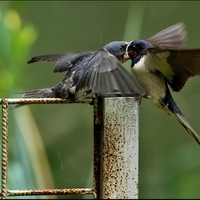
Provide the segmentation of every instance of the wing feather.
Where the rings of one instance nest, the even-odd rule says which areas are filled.
[[[32,57],[27,63],[30,64],[36,62],[43,61],[52,62],[52,61],[56,62],[61,58],[66,55],[62,54],[48,54],[46,55],[41,55]]]
[[[183,49],[186,45],[186,40],[187,32],[186,32],[184,23],[180,22],[161,31],[147,40],[150,44],[151,47],[170,49]]]
[[[183,87],[188,79],[191,77],[198,75],[200,75],[200,49],[191,49],[189,50],[184,50],[174,51],[170,51],[170,55],[167,59],[167,61],[170,65],[172,68],[174,73],[173,78],[170,84],[170,85],[174,91],[180,91]]]
[[[92,58],[88,60],[88,63],[84,62],[84,67],[82,68],[83,72],[83,73],[78,84],[77,90],[80,90],[86,87],[94,92],[98,93],[104,96],[108,94],[115,95],[114,93],[117,91],[121,93],[124,95],[126,94],[135,96],[136,95],[138,96],[143,94],[144,93],[142,88],[136,79],[133,78],[130,74],[121,64],[117,59],[116,57],[111,54],[105,49],[101,49],[101,50],[95,53]]]
[[[148,60],[149,64],[148,65],[150,70],[153,71],[157,71],[161,72],[165,79],[171,87],[173,90],[177,92],[181,90],[189,78],[198,75],[200,75],[200,49],[177,50],[160,50],[156,52],[155,53],[155,48],[152,53],[150,48],[147,52]]]
[[[54,68],[54,72],[63,72],[68,70],[75,65],[77,65],[80,61],[81,63],[83,59],[92,53],[93,52],[86,51],[84,52],[71,53],[63,54],[49,54],[32,57],[27,63],[30,64],[36,62],[43,61],[52,62],[56,62],[56,64]]]
[[[113,96],[118,95],[127,96],[136,96],[134,97],[142,96],[144,93],[143,89],[138,82],[122,65],[118,59],[105,48],[100,49],[102,50],[91,52],[71,53],[65,54],[47,55],[37,56],[33,57],[28,63],[31,63],[41,61],[57,61],[53,72],[60,72],[67,71],[65,78],[61,81],[65,83],[73,82],[72,87],[76,86],[75,89],[77,94],[79,94],[83,91],[90,91],[99,95],[106,96]]]
[[[61,72],[69,70],[69,68],[74,67],[72,66],[77,65],[85,59],[85,57],[89,56],[89,55],[94,52],[92,52],[84,51],[86,52],[73,53],[69,53],[64,56],[60,57],[57,62],[54,69],[54,72]]]

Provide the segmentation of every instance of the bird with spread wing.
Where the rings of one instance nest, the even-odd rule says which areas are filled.
[[[189,78],[200,74],[200,49],[185,49],[186,43],[186,35],[185,25],[182,23],[178,23],[158,33],[152,37],[146,40],[137,40],[129,42],[127,46],[127,51],[129,56],[132,61],[131,65],[132,71],[135,76],[143,88],[145,92],[144,97],[152,101],[155,105],[163,110],[170,115],[174,116],[178,121],[200,145],[200,137],[191,126],[185,118],[177,105],[173,99],[170,90],[177,92],[181,90],[184,86],[186,82]]]

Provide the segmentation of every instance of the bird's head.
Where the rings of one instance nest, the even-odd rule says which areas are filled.
[[[127,49],[128,55],[132,61],[132,68],[138,61],[139,63],[139,61],[143,55],[145,55],[147,49],[150,47],[148,42],[143,40],[134,40],[136,41],[132,41],[127,45]]]
[[[115,42],[111,42],[104,46],[104,48],[108,50],[109,52],[110,53],[116,57],[118,57],[116,58],[122,62],[122,63],[128,60],[129,59],[130,59],[128,55],[127,54],[126,50],[128,43],[124,41],[113,41]]]

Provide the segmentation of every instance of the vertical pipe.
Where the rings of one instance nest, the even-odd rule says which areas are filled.
[[[103,122],[102,121],[103,114],[102,99],[100,98],[94,98],[94,105],[93,109],[94,115],[94,137],[94,156],[93,160],[94,164],[94,180],[93,180],[94,196],[95,198],[99,199],[100,191],[100,142],[102,131]]]
[[[2,101],[2,135],[2,170],[2,175],[1,192],[1,199],[7,199],[7,181],[8,163],[8,102],[3,100]]]
[[[104,108],[103,112],[104,116],[103,122],[104,122],[102,138],[101,157],[102,155],[101,166],[101,173],[100,186],[101,184],[100,198],[105,199],[138,199],[138,135],[138,103],[134,97],[120,97],[116,98],[104,98]]]

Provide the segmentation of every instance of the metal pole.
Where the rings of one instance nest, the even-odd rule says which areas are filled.
[[[102,138],[101,155],[101,161],[100,194],[100,198],[105,199],[138,199],[138,103],[134,97],[119,97],[117,98],[104,98],[103,113],[104,117],[103,122],[104,122]]]
[[[102,98],[95,98],[94,101],[94,108],[93,106],[94,114],[94,166],[93,170],[94,178],[93,182],[94,192],[94,198],[98,199],[100,198],[99,194],[100,196],[100,144],[102,132],[103,122],[103,113]]]
[[[7,199],[7,189],[8,167],[8,102],[5,100],[1,100],[2,108],[2,154],[2,164],[1,171],[2,169],[1,186],[1,199]]]

